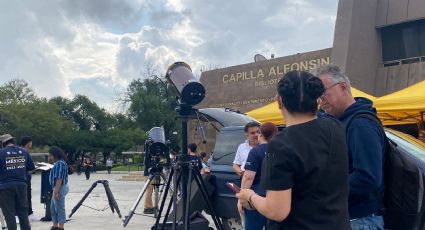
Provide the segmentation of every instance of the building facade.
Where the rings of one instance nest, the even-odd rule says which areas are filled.
[[[206,98],[199,107],[227,107],[246,112],[270,103],[273,99],[277,82],[285,73],[291,70],[309,70],[323,64],[333,63],[341,66],[346,72],[354,87],[372,95],[381,96],[404,88],[425,79],[425,0],[340,0],[339,2],[332,48],[304,53],[220,69],[203,72],[200,79],[206,89]]]

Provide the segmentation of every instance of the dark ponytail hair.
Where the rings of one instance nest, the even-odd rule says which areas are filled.
[[[323,84],[319,78],[315,76],[308,72],[302,71],[290,71],[283,76],[278,83],[277,89],[278,93],[282,100],[283,104],[288,111],[292,113],[294,112],[303,113],[311,113],[315,114],[318,109],[317,99],[324,93],[324,88]]]
[[[53,156],[55,160],[56,161],[60,160],[64,160],[67,163],[68,167],[68,174],[72,174],[73,172],[73,168],[70,166],[67,155],[64,153],[62,149],[56,146],[54,146],[50,148],[48,152],[49,152],[49,154]]]

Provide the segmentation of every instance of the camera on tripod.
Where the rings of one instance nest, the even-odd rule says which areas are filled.
[[[170,153],[170,145],[169,141],[166,141],[164,131],[162,127],[153,127],[148,133],[148,138],[145,142],[145,157],[144,161],[145,167],[145,177],[152,173],[158,172],[162,172],[163,167],[168,168],[171,166],[171,161],[169,153]]]

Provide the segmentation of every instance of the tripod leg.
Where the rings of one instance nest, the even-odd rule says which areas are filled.
[[[111,189],[110,191],[109,183],[106,179],[103,184],[106,192],[110,208],[111,208],[112,212],[114,212],[114,209],[117,213],[119,218],[120,218],[121,220],[122,216],[119,209],[118,205],[113,195]]]
[[[172,202],[173,204],[172,200],[171,200],[170,200],[167,208],[166,215],[168,217],[170,210],[171,212]],[[164,230],[165,225],[167,221],[167,218],[164,218],[163,221],[162,225],[161,230]],[[174,193],[171,198],[172,199],[173,199],[173,195],[174,197],[175,195]],[[173,227],[175,225],[174,221],[173,223]]]
[[[161,174],[160,175],[160,176],[163,182],[159,191],[160,191],[159,197],[162,197],[164,192],[165,187],[168,182],[167,178],[169,178],[170,173],[165,174],[167,175]]]
[[[69,216],[70,219],[72,216],[78,209],[89,195],[92,191],[97,185],[98,181],[97,181],[93,183],[91,187],[86,193],[83,197],[72,210],[70,215]]]
[[[173,198],[173,206],[175,210],[172,223],[173,223],[172,228],[174,230],[176,230],[177,214],[177,198],[179,190],[178,187],[180,184],[182,172],[181,170],[177,170],[179,171],[175,171],[173,177],[173,184],[174,194],[172,198]],[[174,167],[181,169],[178,165]],[[168,219],[168,215],[167,214],[166,219]]]
[[[171,180],[168,180],[166,185],[165,188],[165,193],[162,193],[165,195],[162,198],[161,204],[158,212],[158,216],[156,218],[155,226],[155,230],[159,229],[158,228],[159,223],[161,216],[166,200],[168,192],[169,189],[171,184]],[[169,176],[171,178],[173,176],[174,170],[172,170]]]
[[[190,203],[191,189],[192,175],[191,170],[192,172],[193,166],[190,161],[189,163],[189,166],[186,166],[188,171],[187,173],[188,177],[186,187],[187,185],[187,190],[186,188],[187,193],[182,195],[186,195],[186,202],[182,205],[185,205],[185,208],[183,214],[184,219],[183,220],[183,228],[184,230],[188,230],[189,228],[189,221]]]
[[[220,220],[217,216],[215,212],[214,208],[208,194],[208,191],[202,179],[202,177],[200,173],[198,171],[192,170],[193,175],[198,186],[200,190],[204,200],[205,203],[206,201],[208,209],[211,213],[212,218],[218,230],[220,230],[224,229],[224,228]]]
[[[178,193],[177,188],[180,183],[182,174],[180,172],[177,177],[177,173],[175,171],[173,181],[174,192],[175,191],[172,197],[172,203],[175,210],[174,211],[172,226],[172,230],[176,230],[177,216],[177,199]],[[164,227],[167,220],[168,220],[169,214],[171,210],[171,200],[166,214],[164,218],[163,226],[161,230],[164,230]]]
[[[130,210],[128,214],[125,218],[123,222],[123,226],[125,227],[128,223],[132,217],[136,209],[148,187],[153,179],[154,176],[152,175],[150,175],[144,186],[142,190],[139,194],[138,197]]]
[[[154,217],[156,218],[158,215],[158,208],[159,200],[160,192],[159,194],[161,180],[161,176],[160,175],[156,175],[154,181],[155,179],[154,194]]]

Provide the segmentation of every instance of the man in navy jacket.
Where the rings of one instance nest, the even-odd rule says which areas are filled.
[[[365,114],[369,116],[377,118],[376,111],[371,100],[364,98],[352,98],[350,82],[348,78],[337,65],[327,65],[319,68],[313,71],[322,81],[325,87],[325,91],[320,100],[320,106],[323,111],[339,120],[344,126],[346,130],[346,138],[349,151],[349,182],[350,188],[349,201],[349,211],[352,229],[383,229],[384,224],[380,211],[384,189],[384,180],[383,169],[385,149],[385,134],[381,131],[381,127],[370,118],[357,116],[360,114]]]
[[[15,145],[14,138],[9,134],[1,135],[0,137],[3,149],[0,149],[0,207],[2,210],[9,230],[16,230],[17,228],[15,220],[15,216],[18,216],[21,230],[30,230],[31,228],[29,223],[28,214],[27,186],[28,172],[35,169],[33,162],[29,154],[26,150]]]

